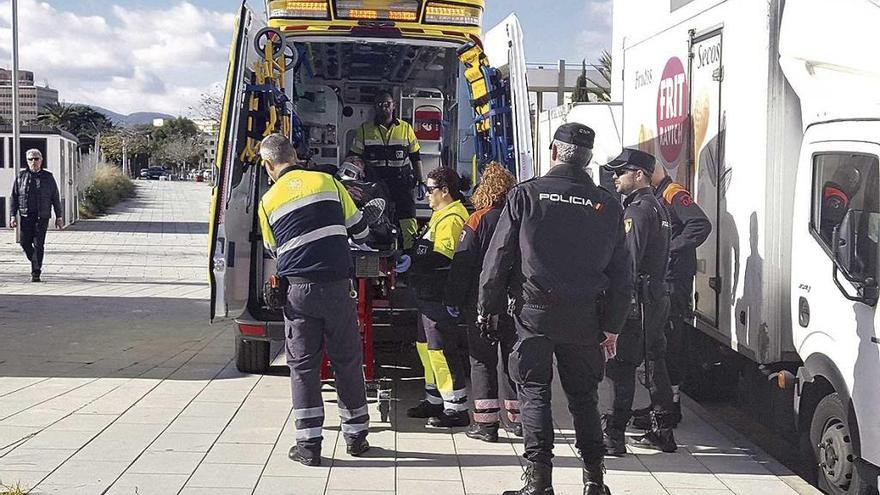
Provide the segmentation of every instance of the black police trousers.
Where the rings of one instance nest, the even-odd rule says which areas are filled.
[[[605,452],[598,406],[597,384],[601,381],[603,356],[598,343],[590,345],[584,344],[558,343],[545,336],[525,336],[521,324],[521,320],[516,318],[517,330],[520,336],[510,356],[509,365],[511,375],[516,384],[519,397],[524,438],[524,458],[534,463],[552,464],[554,437],[554,428],[551,407],[551,384],[553,377],[553,359],[555,355],[561,385],[568,400],[568,406],[573,419],[576,441],[575,445],[586,463],[601,459]]]
[[[693,282],[693,276],[674,280],[669,284],[671,288],[669,297],[670,303],[669,320],[665,329],[667,344],[667,364],[670,382],[674,386],[680,385],[684,377],[685,362],[686,358],[684,351],[684,338],[687,322],[691,320],[693,308],[692,304]]]
[[[636,382],[636,368],[645,360],[645,385],[650,393],[652,406],[659,412],[670,412],[672,405],[672,392],[666,365],[666,339],[664,331],[668,317],[669,300],[667,296],[658,294],[650,304],[643,305],[644,317],[644,333],[642,329],[642,319],[636,316],[628,319],[617,340],[617,355],[606,363],[606,374],[607,386],[603,387],[602,413],[613,415],[612,428],[624,429],[631,416]]]
[[[38,218],[30,216],[21,216],[20,244],[31,264],[31,269],[32,275],[40,275],[44,256],[45,239],[47,234],[49,218]]]
[[[475,422],[486,424],[501,422],[501,409],[507,410],[507,422],[512,423],[520,422],[520,410],[516,392],[516,384],[512,381],[509,371],[509,356],[517,340],[513,319],[507,315],[500,315],[498,321],[498,342],[490,342],[482,337],[476,325],[476,308],[468,308],[464,313],[468,323],[468,345],[470,366],[471,390],[470,394],[474,404],[473,418]],[[498,368],[499,361],[502,368],[500,376]]]

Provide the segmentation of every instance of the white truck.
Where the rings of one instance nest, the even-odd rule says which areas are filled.
[[[815,483],[831,494],[875,494],[880,474],[880,343],[877,282],[880,235],[880,89],[880,2],[873,0],[615,0],[613,14],[613,100],[622,102],[622,145],[650,151],[677,181],[690,188],[714,225],[710,238],[698,249],[693,333],[687,336],[691,368],[688,378],[691,391],[735,391],[774,428],[795,434],[815,461]],[[577,107],[556,120],[590,121],[575,114]],[[540,137],[551,116],[547,114],[537,128]],[[539,154],[538,169],[543,171],[544,161]]]

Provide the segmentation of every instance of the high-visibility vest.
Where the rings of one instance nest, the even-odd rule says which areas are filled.
[[[410,154],[420,150],[420,146],[412,126],[406,122],[396,118],[389,127],[377,123],[373,121],[362,124],[355,136],[351,151],[362,157],[368,166],[377,167],[394,167],[399,168],[406,165]]]
[[[353,267],[347,238],[351,236],[357,240],[365,238],[369,233],[368,226],[344,186],[331,175],[315,171],[289,168],[261,198],[258,214],[265,248],[277,257],[277,275],[301,277],[321,281],[331,281],[350,277]]]

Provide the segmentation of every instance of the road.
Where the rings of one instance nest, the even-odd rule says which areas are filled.
[[[327,405],[323,468],[307,468],[286,459],[294,434],[287,369],[278,359],[268,375],[243,375],[233,368],[233,327],[209,324],[206,277],[207,208],[211,190],[204,183],[138,182],[137,197],[117,207],[107,216],[49,232],[42,284],[29,282],[29,266],[9,231],[0,232],[0,423],[0,482],[21,485],[41,494],[348,494],[493,494],[520,486],[522,440],[505,437],[495,445],[467,439],[462,430],[436,430],[404,417],[403,411],[421,397],[414,356],[391,352],[380,356],[383,372],[396,376],[392,424],[379,424],[376,403],[372,403],[371,452],[358,459],[345,455],[332,390],[325,391]],[[677,454],[659,454],[631,448],[628,457],[608,460],[608,483],[616,494],[773,494],[816,493],[805,483],[745,440],[713,426],[713,419],[696,406],[685,408],[686,419],[676,434],[682,447]],[[557,494],[581,494],[581,472],[561,391],[556,389],[553,397],[558,429],[554,479]]]

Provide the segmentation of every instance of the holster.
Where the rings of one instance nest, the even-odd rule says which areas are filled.
[[[263,298],[266,306],[273,310],[280,310],[286,305],[287,299],[287,295],[289,288],[289,282],[287,278],[274,274],[266,281],[263,287]]]

